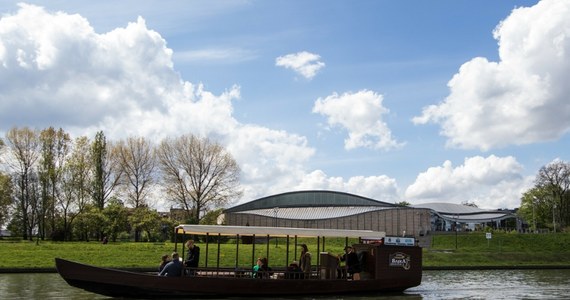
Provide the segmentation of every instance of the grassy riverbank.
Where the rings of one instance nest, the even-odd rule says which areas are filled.
[[[494,233],[491,240],[487,240],[484,233],[432,235],[432,247],[424,249],[424,266],[437,268],[470,267],[493,267],[570,266],[570,234],[508,234]],[[154,268],[158,263],[162,254],[171,253],[174,249],[174,243],[139,243],[125,242],[103,245],[97,242],[38,242],[0,240],[0,269],[54,268],[54,257],[59,257],[101,266],[125,268]],[[239,267],[250,267],[252,257],[268,256],[274,266],[284,265],[295,258],[294,240],[290,240],[291,245],[287,256],[286,239],[271,240],[269,244],[256,244],[253,256],[251,245],[240,245],[237,257]],[[220,266],[234,267],[236,263],[236,251],[235,244],[220,244]],[[326,239],[326,251],[337,254],[341,253],[344,245],[344,239]],[[208,266],[215,266],[218,255],[218,245],[212,242],[207,248]],[[317,254],[316,239],[299,239],[298,243],[307,243],[312,253]],[[205,265],[206,255],[206,244],[200,241],[201,253],[201,265]],[[177,248],[181,252],[181,244]]]

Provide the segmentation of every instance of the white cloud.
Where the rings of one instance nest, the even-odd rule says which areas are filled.
[[[257,56],[253,51],[244,49],[234,48],[226,48],[222,49],[210,48],[212,49],[190,50],[192,51],[178,52],[174,53],[174,59],[178,62],[202,62],[211,63],[213,62],[236,63],[252,60],[256,58]]]
[[[372,91],[364,90],[355,93],[347,93],[340,95],[336,93],[326,97],[325,99],[320,98],[316,100],[313,108],[313,112],[326,116],[328,125],[332,127],[339,126],[348,131],[348,137],[345,141],[345,148],[349,150],[357,148],[388,149],[399,147],[403,145],[393,139],[390,130],[382,120],[382,115],[386,114],[390,111],[382,106],[383,96]]]
[[[252,124],[243,124],[234,118],[232,101],[240,98],[240,86],[234,86],[219,95],[207,91],[203,85],[184,81],[175,70],[172,60],[173,51],[166,47],[166,42],[157,32],[148,29],[143,18],[103,34],[96,33],[84,17],[62,13],[51,13],[37,6],[21,5],[17,13],[3,16],[0,22],[0,133],[14,126],[28,126],[42,129],[50,126],[61,127],[75,137],[82,135],[93,137],[96,131],[103,130],[109,141],[132,136],[144,136],[154,141],[187,133],[210,137],[222,142],[237,160],[242,170],[243,201],[298,188],[334,188],[378,199],[392,199],[397,191],[395,180],[383,176],[355,177],[343,182],[342,178],[328,178],[323,174],[319,177],[330,184],[316,184],[312,182],[315,172],[311,173],[304,168],[315,152],[305,137]],[[157,203],[163,208],[169,204]]]
[[[305,51],[293,54],[289,54],[282,56],[276,58],[276,66],[279,66],[291,69],[293,70],[307,79],[312,79],[317,73],[321,69],[325,67],[325,63],[320,61],[321,56]]]
[[[570,1],[544,0],[532,7],[514,9],[509,17],[500,23],[493,33],[499,44],[500,62],[491,62],[484,58],[478,57],[462,65],[459,71],[449,82],[450,94],[442,103],[424,108],[422,115],[413,119],[415,124],[436,123],[442,125],[441,134],[448,138],[448,146],[470,149],[478,148],[484,151],[513,144],[519,145],[558,139],[570,130],[570,102],[568,98],[570,86],[567,82],[570,73]]]
[[[485,158],[479,156],[466,158],[463,165],[454,168],[450,161],[445,161],[442,166],[430,168],[426,171],[418,175],[415,182],[406,189],[405,195],[409,202],[414,204],[428,202],[446,202],[459,204],[465,201],[473,202],[482,208],[512,208],[519,207],[521,194],[532,186],[533,178],[523,176],[523,167],[512,157],[499,157],[492,155]]]
[[[380,176],[371,176],[367,177],[361,176],[352,177],[345,181],[342,177],[328,177],[322,170],[316,170],[304,176],[301,182],[295,188],[299,190],[317,190],[321,189],[326,190],[333,190],[345,192],[363,196],[377,200],[392,203],[400,202],[396,180],[388,177],[384,175]]]

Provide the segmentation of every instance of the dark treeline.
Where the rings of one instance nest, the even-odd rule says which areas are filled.
[[[132,137],[112,142],[108,141],[101,130],[92,139],[83,136],[73,139],[62,129],[47,128],[41,131],[24,127],[10,129],[0,141],[0,227],[5,227],[15,235],[28,239],[78,240],[131,238],[136,241],[167,239],[175,222],[212,222],[212,214],[219,214],[223,206],[240,197],[239,176],[240,170],[235,160],[221,145],[206,138],[200,138],[193,135],[184,135],[174,138],[166,138],[156,144],[142,137]],[[162,216],[154,208],[161,202],[176,208],[177,214]]]

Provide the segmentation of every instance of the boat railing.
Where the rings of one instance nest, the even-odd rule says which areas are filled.
[[[203,267],[201,268],[185,268],[184,276],[213,277],[222,277],[226,278],[230,277],[239,278],[255,278],[253,270],[244,268]],[[258,277],[265,279],[306,279],[310,280],[327,279],[334,279],[331,277],[319,276],[321,268],[319,267],[315,267],[310,274],[310,276],[306,276],[306,274],[302,273],[288,271],[287,268],[281,267],[276,267],[268,271],[264,274],[262,270],[257,272],[263,275]]]

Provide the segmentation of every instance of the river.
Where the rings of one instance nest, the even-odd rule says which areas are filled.
[[[492,270],[476,271],[472,270],[460,271],[424,271],[421,285],[407,290],[405,293],[388,295],[362,296],[317,297],[316,299],[358,300],[375,299],[402,299],[406,300],[419,299],[570,299],[570,269],[563,270]],[[58,274],[0,274],[0,299],[108,299],[108,297],[101,296],[71,287],[64,282]],[[295,299],[315,299],[307,297]]]

